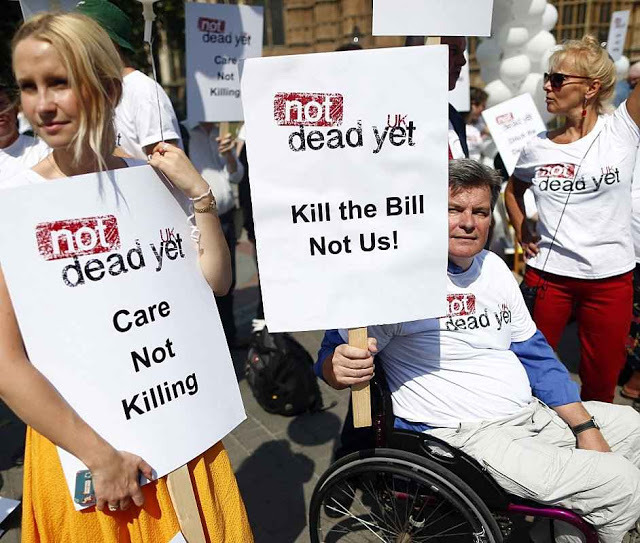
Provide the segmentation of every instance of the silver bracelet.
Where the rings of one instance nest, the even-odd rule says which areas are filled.
[[[190,198],[191,202],[195,203],[209,196],[214,197],[211,188],[209,188],[208,191],[200,196],[194,198]]]

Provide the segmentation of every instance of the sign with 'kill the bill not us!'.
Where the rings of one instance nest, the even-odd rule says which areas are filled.
[[[3,190],[0,202],[0,260],[29,358],[65,398],[72,408],[116,449],[129,451],[144,458],[162,477],[210,448],[244,419],[244,412],[234,371],[211,289],[201,274],[196,244],[191,239],[192,227],[176,199],[151,167],[145,166]],[[60,459],[73,497],[77,474],[86,469],[80,460],[61,450]]]
[[[187,88],[187,109],[189,122],[242,121],[243,117],[239,71],[238,64],[243,59],[261,56],[263,39],[263,8],[258,6],[192,3],[186,3],[185,9],[186,72]]]
[[[447,133],[448,59],[446,46],[434,46],[250,59],[245,62],[242,79],[247,137],[252,142],[249,158],[258,258],[266,321],[271,331],[285,331],[364,327],[445,315],[447,242]]]

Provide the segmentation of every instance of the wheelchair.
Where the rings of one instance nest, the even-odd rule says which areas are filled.
[[[599,543],[594,529],[578,515],[566,509],[551,507],[506,493],[480,464],[463,452],[436,438],[420,433],[395,428],[390,393],[380,367],[371,382],[371,398],[373,415],[372,448],[352,453],[335,462],[320,478],[313,492],[309,513],[310,543],[376,542],[381,543],[485,543],[522,542],[511,539],[514,516],[525,516],[563,521],[574,526],[582,532],[587,543]]]

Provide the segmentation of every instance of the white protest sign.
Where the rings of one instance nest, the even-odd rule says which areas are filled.
[[[465,58],[467,62],[462,68],[454,90],[449,92],[449,102],[455,107],[458,112],[467,112],[471,110],[470,95],[470,90],[471,86],[470,81],[470,68],[468,47],[465,51]]]
[[[4,190],[0,202],[0,260],[30,360],[47,377],[82,418],[116,448],[140,455],[162,476],[193,459],[226,435],[245,418],[236,378],[211,290],[201,274],[196,249],[185,213],[150,166],[142,166]],[[60,450],[62,466],[73,497],[77,472],[86,468],[74,457]]]
[[[618,61],[623,55],[629,23],[631,13],[628,9],[624,11],[617,11],[613,13],[607,41],[607,50],[614,61]]]
[[[243,117],[238,63],[242,59],[261,56],[263,37],[263,8],[256,6],[213,4],[185,3],[186,76],[187,84],[187,108],[189,122],[214,121],[241,121]]]
[[[493,7],[493,0],[373,0],[373,35],[394,36],[418,35],[423,36],[490,36]]]
[[[446,46],[383,49],[254,59],[245,61],[242,82],[247,137],[252,146],[250,156],[251,184],[261,284],[267,323],[271,331],[355,328],[445,315],[447,240],[447,132],[448,58]]]
[[[75,7],[79,0],[19,0],[24,18],[25,20],[40,12],[47,11],[70,11]]]
[[[485,110],[482,114],[488,128],[502,158],[509,175],[513,173],[521,151],[529,140],[537,134],[544,131],[546,127],[536,107],[532,97],[528,94],[523,94]]]

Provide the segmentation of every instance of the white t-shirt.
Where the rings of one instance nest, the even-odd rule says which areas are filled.
[[[198,125],[189,131],[189,158],[202,176],[210,186],[216,199],[219,216],[234,208],[235,203],[234,196],[230,183],[238,184],[241,180],[244,172],[244,166],[236,159],[237,167],[236,173],[229,173],[226,161],[218,151],[218,144],[216,140],[219,134],[219,127],[214,125],[208,133],[202,126]]]
[[[0,188],[8,180],[20,172],[28,169],[35,165],[45,158],[51,151],[49,147],[41,140],[25,135],[20,135],[16,141],[7,147],[0,150]]]
[[[180,147],[182,146],[178,121],[169,98],[161,86],[140,71],[135,71],[126,75],[123,79],[123,91],[122,98],[115,111],[116,145],[124,149],[131,157],[143,160],[148,159],[143,151],[143,147],[150,144],[164,140],[178,140]],[[162,133],[160,126],[159,112],[162,120]],[[160,104],[160,113],[158,106],[158,100]]]
[[[453,160],[454,159],[466,158],[465,157],[464,151],[461,143],[460,138],[454,128],[453,124],[449,120],[448,140],[449,144],[449,148],[451,152]]]
[[[479,161],[481,158],[484,145],[484,140],[480,131],[477,127],[471,124],[467,124],[466,128],[467,142],[469,153],[469,158]]]
[[[512,415],[532,402],[532,393],[525,369],[515,354],[509,350],[511,343],[525,341],[535,334],[536,328],[523,301],[518,285],[511,272],[498,256],[488,251],[484,251],[477,256],[469,269],[459,274],[449,274],[447,286],[448,316],[398,324],[368,327],[368,336],[377,338],[379,351],[375,363],[382,363],[391,390],[394,414],[411,422],[420,422],[436,427],[458,427],[458,423],[494,420]],[[347,340],[347,331],[340,330],[342,337]]]
[[[636,162],[633,179],[632,192],[632,231],[634,246],[636,263],[640,263],[640,154],[639,152]]]
[[[541,237],[539,254],[526,263],[534,268],[569,277],[585,279],[597,279],[615,276],[633,269],[635,262],[631,229],[631,191],[632,177],[640,136],[640,130],[628,113],[625,102],[612,115],[600,116],[593,130],[583,138],[571,144],[557,144],[547,138],[547,133],[542,133],[528,142],[521,154],[514,173],[515,177],[531,185],[536,201],[539,216],[538,231]],[[557,233],[550,255],[549,248],[556,229]]]

